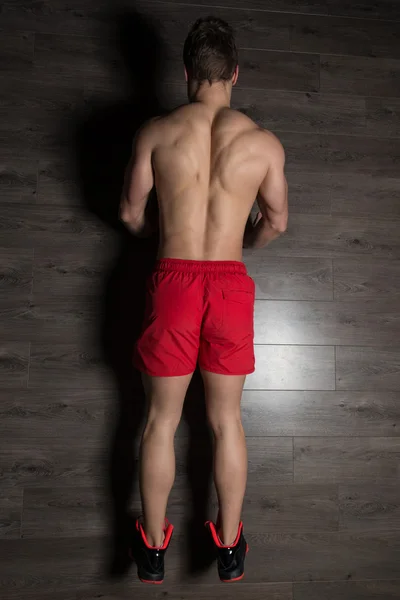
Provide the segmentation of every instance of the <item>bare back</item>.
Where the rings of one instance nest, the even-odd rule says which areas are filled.
[[[148,157],[147,175],[154,177],[160,212],[160,241],[159,256],[197,260],[241,260],[244,233],[248,217],[255,200],[260,194],[276,157],[278,140],[270,133],[260,128],[246,116],[225,106],[216,110],[200,102],[196,102],[181,107],[164,117],[160,117],[150,122],[143,130],[136,155],[134,170],[140,172],[140,163],[146,164],[143,157]],[[130,186],[134,194],[138,195],[139,180],[145,178],[142,173],[131,181]],[[283,164],[279,169],[279,177],[284,181]]]

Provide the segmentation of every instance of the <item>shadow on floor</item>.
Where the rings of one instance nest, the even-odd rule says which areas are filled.
[[[112,433],[112,440],[107,477],[107,487],[112,500],[113,546],[108,565],[108,573],[112,576],[121,576],[129,570],[128,548],[134,516],[130,512],[134,481],[137,477],[137,461],[133,449],[141,433],[145,411],[145,400],[139,373],[133,369],[131,362],[133,347],[140,331],[144,309],[146,282],[156,257],[158,239],[141,240],[130,236],[118,221],[118,207],[125,168],[130,156],[133,135],[146,119],[166,111],[162,87],[163,60],[166,54],[166,50],[153,22],[131,9],[110,15],[110,23],[117,26],[115,39],[122,59],[125,80],[123,89],[131,89],[125,100],[100,106],[86,106],[85,117],[79,120],[77,132],[77,158],[85,207],[118,233],[120,242],[118,256],[110,272],[105,274],[104,294],[101,299],[103,319],[99,326],[104,359],[113,372],[117,386],[118,417]],[[205,418],[203,391],[200,377],[196,374],[188,393],[184,413],[190,432],[187,475],[193,501],[190,513],[184,516],[187,526],[186,539],[189,546],[187,571],[192,573],[207,567],[210,561],[204,524],[210,490],[212,463],[212,446]]]

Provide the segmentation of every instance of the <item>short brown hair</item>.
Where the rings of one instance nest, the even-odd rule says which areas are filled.
[[[210,17],[198,19],[192,27],[184,43],[183,58],[187,73],[189,78],[199,82],[207,80],[211,83],[217,81],[228,81],[232,78],[238,63],[238,55],[234,37],[233,29],[223,20],[215,17],[209,16]]]

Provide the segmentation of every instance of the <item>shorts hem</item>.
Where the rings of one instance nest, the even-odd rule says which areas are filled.
[[[201,365],[199,365],[200,369],[211,373],[216,374],[231,376],[242,376],[249,375],[255,372],[255,367],[250,370],[240,371],[232,371],[228,372],[212,368],[209,368],[205,366]]]
[[[169,373],[171,372],[165,373],[161,373],[153,371],[152,370],[147,368],[134,365],[135,368],[142,373],[149,376],[154,377],[162,377],[166,378],[177,377],[186,376],[194,373],[195,372],[195,368],[192,370],[183,372],[175,373]]]

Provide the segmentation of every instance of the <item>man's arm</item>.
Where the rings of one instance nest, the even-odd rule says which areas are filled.
[[[137,235],[142,235],[148,233],[149,225],[146,221],[145,214],[146,207],[149,195],[154,185],[154,179],[152,165],[152,156],[153,146],[152,141],[151,122],[139,130],[134,139],[132,155],[126,170],[120,205],[120,217],[130,231]]]
[[[288,213],[288,188],[284,172],[285,158],[283,147],[277,138],[269,133],[269,153],[270,159],[267,173],[259,189],[257,200],[260,210],[251,228],[246,233],[244,243],[244,247],[253,249],[262,248],[285,232],[287,227]]]

